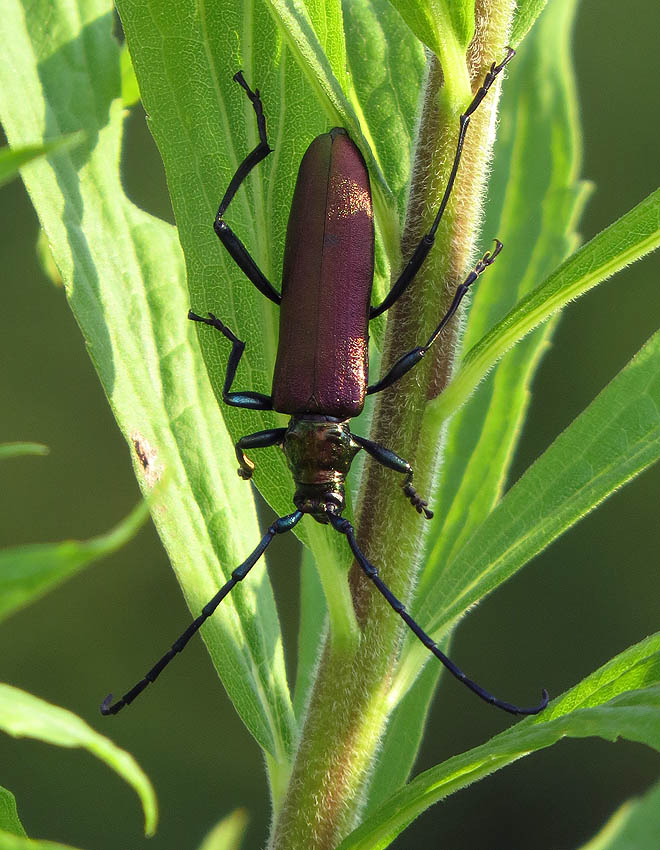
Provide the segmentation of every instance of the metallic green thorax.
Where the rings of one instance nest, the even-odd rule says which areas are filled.
[[[292,416],[286,432],[282,447],[296,486],[296,490],[293,501],[298,509],[313,516],[319,523],[328,524],[328,512],[338,515],[345,509],[345,479],[354,457],[361,447],[352,437],[347,420],[338,420],[331,417],[309,416]]]

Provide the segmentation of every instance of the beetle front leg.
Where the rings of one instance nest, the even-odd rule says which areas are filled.
[[[239,165],[221,201],[214,223],[215,232],[233,259],[249,279],[261,293],[278,305],[281,301],[281,296],[267,279],[249,253],[244,245],[224,220],[224,215],[236,192],[251,170],[270,153],[271,149],[267,142],[265,118],[258,88],[253,92],[244,80],[241,70],[233,77],[245,91],[251,101],[256,117],[259,136],[259,144]]]
[[[260,410],[272,410],[272,398],[263,394],[247,391],[238,393],[230,391],[238,365],[244,351],[245,343],[237,338],[230,329],[223,324],[213,313],[209,313],[207,318],[201,317],[190,310],[187,316],[190,320],[208,325],[217,329],[228,339],[232,342],[232,350],[229,357],[227,370],[223,387],[223,400],[228,405],[242,408]]]
[[[454,315],[469,288],[478,278],[494,261],[502,249],[503,245],[499,240],[495,240],[495,249],[491,252],[486,252],[465,280],[457,289],[452,303],[441,321],[427,341],[425,345],[413,349],[399,358],[381,380],[376,383],[367,387],[366,393],[371,394],[379,392],[385,389],[401,378],[417,364],[436,340],[444,328]]]
[[[243,450],[247,449],[269,447],[282,444],[286,433],[287,428],[281,427],[282,428],[269,429],[261,431],[241,437],[235,446],[236,457],[239,463],[238,476],[245,480],[249,480],[252,476],[255,467],[253,462],[245,455]]]
[[[420,497],[412,485],[413,475],[413,469],[407,461],[388,449],[377,443],[362,437],[352,434],[352,438],[379,463],[388,468],[407,475],[402,486],[404,493],[418,513],[423,513],[426,519],[431,519],[434,513],[427,508],[428,502]]]

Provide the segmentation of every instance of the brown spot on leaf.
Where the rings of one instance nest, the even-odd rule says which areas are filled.
[[[158,455],[156,449],[138,432],[134,432],[130,436],[136,456],[143,471],[147,483],[151,488],[159,481],[162,473],[162,466],[158,460]]]

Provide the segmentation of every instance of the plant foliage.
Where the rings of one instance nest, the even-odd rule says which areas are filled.
[[[413,170],[419,128],[436,109],[456,141],[457,119],[492,61],[502,58],[508,34],[520,51],[505,84],[483,235],[507,241],[507,249],[478,290],[452,346],[455,361],[447,388],[439,396],[433,367],[399,387],[404,400],[389,418],[428,487],[441,469],[433,502],[441,506],[427,534],[419,530],[419,519],[389,495],[382,511],[374,507],[382,489],[369,464],[354,470],[352,515],[361,519],[361,542],[406,597],[418,621],[445,645],[461,616],[623,484],[660,458],[660,337],[656,333],[508,492],[507,477],[528,404],[529,386],[562,307],[660,244],[660,189],[580,248],[575,229],[588,189],[579,179],[580,141],[569,44],[576,0],[541,2],[413,0],[312,0],[117,2],[129,53],[113,35],[113,12],[108,0],[7,0],[0,26],[7,59],[0,67],[0,116],[12,150],[3,152],[1,180],[21,172],[108,400],[130,448],[138,481],[150,500],[152,515],[192,612],[197,613],[260,539],[251,489],[236,477],[233,442],[245,433],[282,424],[281,416],[219,406],[228,348],[220,334],[198,333],[186,321],[187,310],[214,311],[247,342],[238,381],[256,392],[269,392],[277,335],[277,309],[248,284],[218,242],[210,225],[230,177],[257,139],[252,106],[231,78],[239,68],[264,97],[272,152],[236,195],[227,217],[271,282],[278,283],[289,205],[298,163],[312,138],[337,123],[349,129],[370,165],[377,217],[376,293],[384,293],[401,265],[410,212],[408,205],[426,176]],[[359,623],[347,577],[351,555],[342,537],[307,521],[295,529],[307,549],[296,686],[287,681],[279,620],[267,572],[260,564],[201,631],[216,669],[242,720],[265,754],[275,813],[271,846],[374,850],[386,847],[424,808],[458,789],[566,736],[625,737],[659,749],[660,646],[656,635],[639,642],[558,698],[540,717],[526,719],[489,741],[409,780],[440,669],[379,600]],[[156,812],[149,783],[131,758],[63,710],[0,685],[0,722],[5,731],[91,748],[139,790],[151,831]],[[8,614],[123,540],[136,526],[137,513],[120,529],[89,543],[11,550],[0,557],[0,612]],[[124,109],[137,98],[135,79],[164,163],[177,230],[137,208],[124,193],[119,170]],[[472,133],[457,188],[475,223],[480,215],[487,150],[494,141],[495,88]],[[258,456],[255,484],[279,516],[290,512],[291,480],[282,454],[267,450]],[[457,257],[453,275],[464,276],[477,245],[460,229],[461,203],[449,208],[433,257]],[[47,846],[25,838],[10,791],[0,792],[0,849]],[[405,329],[405,314],[396,311],[374,329],[374,364]],[[218,826],[202,847],[238,847],[245,826],[240,813]],[[416,281],[430,315],[442,312],[434,265]],[[376,524],[409,529],[410,553],[381,541]],[[383,430],[383,407],[373,413],[374,431]],[[313,650],[328,631],[323,660]],[[418,576],[399,565],[424,564]],[[349,724],[343,705],[358,706]],[[325,799],[340,800],[335,818]],[[443,89],[431,89],[441,68]]]

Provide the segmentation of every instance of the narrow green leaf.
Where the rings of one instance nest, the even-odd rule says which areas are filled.
[[[0,850],[77,850],[71,846],[45,840],[34,840],[26,837],[16,836],[8,832],[0,830]]]
[[[8,54],[0,67],[0,114],[11,145],[84,128],[88,142],[84,149],[36,161],[23,171],[25,181],[65,283],[65,289],[122,432],[129,445],[138,480],[147,494],[166,472],[154,520],[195,616],[251,551],[261,537],[250,488],[236,476],[234,451],[199,355],[195,332],[186,318],[191,302],[185,287],[185,270],[176,230],[136,208],[124,195],[118,168],[124,107],[121,99],[120,50],[113,33],[113,9],[108,0],[40,0],[25,7],[16,0],[9,0],[0,19],[0,36]],[[278,763],[286,764],[296,733],[284,665],[281,635],[269,580],[262,563],[253,569],[250,580],[234,591],[202,631],[214,663],[234,704],[253,735]],[[194,65],[181,46],[186,35],[172,18],[178,10],[171,4],[152,9],[148,30],[160,49],[166,40],[154,25],[160,14],[170,21],[173,43],[167,43],[183,65]],[[211,214],[187,222],[198,233],[209,231],[214,248],[210,258],[211,276],[221,278],[222,269],[212,265],[216,249]],[[186,175],[209,174],[211,161],[186,166]],[[165,83],[165,89],[196,93],[196,87]],[[177,113],[177,120],[196,120],[192,111]],[[43,21],[58,18],[58,28],[44,28]],[[180,142],[181,136],[170,123],[170,138]],[[227,350],[218,353],[225,364]],[[145,669],[135,669],[136,680]]]
[[[331,121],[338,121],[343,126],[355,123],[345,93],[347,85],[341,6],[337,0],[330,0],[325,4],[312,0],[266,0],[274,19],[287,40],[288,45],[300,66],[306,72],[309,81],[317,88],[320,103],[324,104]]]
[[[518,0],[514,17],[510,41],[511,46],[515,48],[522,42],[547,4],[547,0]]]
[[[35,144],[26,144],[21,146],[7,147],[0,149],[0,187],[18,175],[21,168],[34,160],[60,150],[70,148],[82,142],[84,135],[80,133],[74,133],[63,137],[55,138]]]
[[[462,615],[465,610],[511,575],[618,488],[660,458],[660,330],[646,344],[630,362],[524,474],[446,567],[441,593],[434,588],[421,601],[421,622],[430,623],[433,631],[444,628]]]
[[[249,819],[246,811],[242,809],[237,809],[221,820],[208,834],[200,846],[199,850],[237,850],[241,847]]]
[[[660,781],[648,790],[643,797],[633,798],[624,803],[611,817],[597,835],[585,844],[579,850],[656,850],[660,833]]]
[[[609,662],[551,704],[542,715],[524,720],[480,746],[453,758],[421,774],[387,801],[342,842],[338,850],[383,850],[420,814],[432,804],[524,756],[553,744],[565,737],[579,738],[597,736],[612,742],[621,737],[660,749],[660,635],[656,634],[629,649]]]
[[[29,455],[36,455],[45,456],[50,452],[49,447],[42,444],[30,442],[18,442],[14,443],[0,444],[0,460],[13,457],[19,457]]]
[[[149,505],[143,501],[121,522],[107,533],[87,541],[71,540],[53,544],[39,544],[23,545],[0,550],[0,620],[37,599],[91,563],[121,548],[134,536],[149,516]]]
[[[58,746],[72,748],[81,747],[103,761],[134,788],[141,800],[145,818],[145,834],[154,835],[157,822],[157,804],[154,792],[149,780],[132,756],[95,731],[72,712],[50,704],[30,694],[5,684],[0,684],[0,729],[15,737],[28,737]]]
[[[430,415],[445,420],[462,405],[493,366],[513,345],[567,304],[628,265],[660,246],[660,189],[658,189],[576,252],[512,310],[474,346],[467,353],[450,385],[430,406]]]
[[[347,72],[346,46],[344,34],[342,4],[340,0],[303,0],[310,21],[323,54],[330,64],[333,75],[339,83],[343,91],[346,92],[348,79]],[[291,0],[290,4],[291,8],[296,7],[296,0]]]
[[[0,833],[4,831],[16,836],[27,836],[19,818],[16,803],[14,795],[8,790],[0,786]]]

